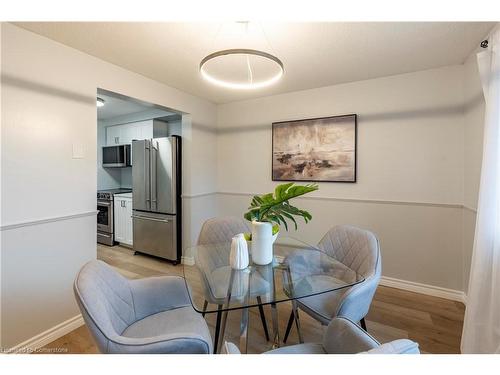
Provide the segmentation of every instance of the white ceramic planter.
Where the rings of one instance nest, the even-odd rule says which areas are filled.
[[[266,265],[272,262],[273,258],[273,244],[277,237],[277,234],[273,236],[272,231],[272,224],[267,222],[262,222],[252,221],[252,251],[252,260],[255,264],[260,265]]]

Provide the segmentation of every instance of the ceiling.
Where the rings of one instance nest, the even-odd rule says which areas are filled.
[[[105,105],[101,107],[97,107],[97,116],[98,120],[109,120],[116,117],[129,115],[149,111],[154,111],[156,117],[172,115],[174,113],[158,109],[155,105],[124,97],[118,97],[118,95],[111,95],[107,94],[102,90],[98,89],[97,96],[105,101]]]
[[[101,22],[86,23],[74,22],[39,22],[35,23],[16,23],[17,25],[132,71],[216,103],[222,103],[350,82],[462,63],[478,45],[495,23],[466,22],[417,22],[299,23],[251,23],[244,28],[238,23],[151,23]],[[199,73],[199,61],[208,54],[224,48],[252,48],[261,49],[279,57],[284,65],[285,73],[281,81],[273,86],[256,90],[237,90],[217,87],[203,80]]]
[[[105,101],[105,105],[102,107],[98,107],[97,116],[99,120],[105,120],[110,119],[114,117],[121,116],[144,111],[152,107],[146,107],[138,103],[130,101],[120,99],[110,96],[98,93],[97,96]]]

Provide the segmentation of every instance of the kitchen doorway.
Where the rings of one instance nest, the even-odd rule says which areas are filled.
[[[98,258],[120,269],[128,277],[136,278],[146,276],[157,271],[163,274],[166,261],[174,265],[180,262],[182,250],[182,205],[181,201],[182,183],[182,112],[106,90],[97,88],[96,102],[97,120],[97,184],[96,188],[97,210],[97,248]]]

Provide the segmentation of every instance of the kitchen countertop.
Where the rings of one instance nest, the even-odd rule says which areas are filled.
[[[129,193],[125,193],[115,194],[114,197],[121,198],[128,198],[132,199],[133,195],[133,193],[131,192],[127,192]]]

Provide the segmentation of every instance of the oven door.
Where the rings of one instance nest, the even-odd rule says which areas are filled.
[[[97,208],[98,212],[97,217],[97,230],[108,233],[113,233],[113,201],[97,200]]]

